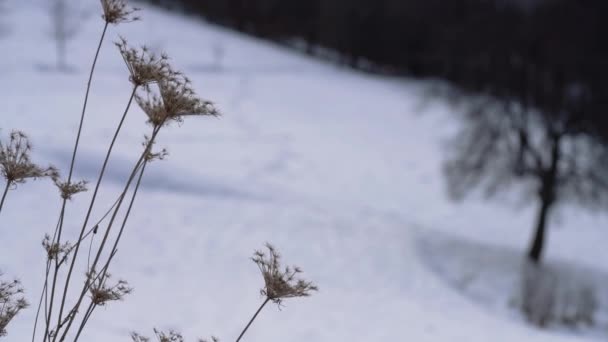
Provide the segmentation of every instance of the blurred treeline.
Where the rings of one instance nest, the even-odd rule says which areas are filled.
[[[169,0],[147,0],[153,3],[181,8],[189,13],[200,14],[210,21],[258,36],[281,42],[298,41],[305,51],[312,54],[325,54],[329,51],[336,52],[335,59],[345,64],[374,71],[447,79],[465,90],[480,91],[504,98],[512,97],[530,107],[553,113],[567,109],[572,117],[593,116],[595,122],[607,123],[608,91],[605,81],[608,76],[608,0]]]

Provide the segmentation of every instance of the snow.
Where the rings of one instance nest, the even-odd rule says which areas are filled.
[[[287,301],[285,308],[267,307],[244,338],[251,341],[498,341],[599,341],[607,335],[536,329],[525,324],[517,314],[474,299],[449,283],[450,267],[438,273],[434,265],[451,256],[452,248],[434,249],[434,258],[430,258],[421,239],[449,233],[488,251],[510,249],[515,259],[527,245],[534,216],[534,205],[505,198],[490,202],[477,195],[459,204],[448,201],[441,172],[443,152],[457,126],[453,107],[430,95],[430,82],[368,75],[317,61],[271,43],[244,36],[206,23],[144,6],[143,21],[111,28],[95,76],[81,151],[77,160],[77,177],[93,179],[129,93],[126,68],[111,41],[122,35],[133,44],[148,44],[152,49],[167,51],[176,65],[190,76],[200,95],[216,102],[224,116],[189,120],[160,134],[159,146],[169,148],[170,158],[151,166],[114,265],[113,275],[127,279],[136,291],[124,301],[97,310],[83,341],[127,340],[132,329],[150,335],[152,327],[180,329],[188,339],[214,334],[227,341],[234,339],[260,302],[261,278],[249,257],[267,241],[276,245],[287,262],[299,265],[322,290],[310,298]],[[34,143],[36,160],[54,163],[65,170],[69,161],[89,64],[103,23],[95,16],[84,22],[77,37],[69,44],[72,73],[53,72],[54,56],[47,15],[41,8],[41,1],[13,1],[9,1],[10,34],[0,40],[1,135],[17,128],[28,132]],[[45,232],[50,231],[59,209],[59,197],[48,182],[38,181],[11,192],[0,218],[0,269],[23,280],[29,300],[34,303],[42,285],[44,256],[39,244]],[[606,217],[566,208],[552,221],[546,259],[561,260],[608,272]],[[119,140],[98,202],[108,207],[126,176],[124,170],[133,164],[144,134],[148,133],[143,114],[134,107]],[[30,340],[34,309],[29,308],[10,325],[7,341]],[[69,205],[69,228],[74,236],[88,196],[81,196]],[[224,54],[220,69],[216,63],[218,43]],[[513,274],[493,284],[499,292]],[[460,269],[477,265],[449,263]]]

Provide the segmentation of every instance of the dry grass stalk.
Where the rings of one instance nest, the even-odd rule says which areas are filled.
[[[84,189],[84,184],[80,182],[72,185],[72,177],[84,121],[93,77],[100,52],[109,24],[117,24],[132,21],[138,19],[133,15],[136,9],[130,9],[124,0],[101,0],[101,5],[103,13],[102,17],[104,21],[103,31],[100,37],[90,70],[77,133],[75,141],[67,180],[57,182],[63,201],[55,231],[53,235],[52,244],[61,245],[63,230],[63,226],[67,200],[71,198],[73,194]],[[60,295],[61,306],[57,315],[57,323],[54,329],[51,325],[51,319],[54,313],[55,293],[60,264],[55,258],[55,266],[52,273],[52,278],[49,295],[49,279],[51,268],[50,260],[47,261],[47,269],[45,283],[41,297],[48,298],[48,304],[45,308],[46,318],[46,322],[44,337],[44,341],[51,340],[50,331],[55,331],[55,335],[51,339],[56,342],[58,331],[63,323],[63,314],[69,285],[74,265],[74,263],[70,264],[70,269],[66,278],[64,292]],[[76,260],[77,253],[81,243],[83,234],[82,233],[75,245],[73,261]],[[37,319],[34,328],[32,340],[35,339]],[[42,299],[39,304],[38,313],[40,311],[42,304]]]
[[[160,114],[154,118],[152,133],[146,141],[144,150],[135,165],[128,180],[113,209],[113,213],[105,229],[101,242],[95,247],[94,260],[90,265],[88,272],[94,272],[104,278],[117,251],[117,247],[123,232],[138,190],[147,163],[155,159],[163,159],[166,155],[166,151],[152,152],[152,147],[159,132],[170,121],[182,121],[182,116],[199,115],[217,115],[217,112],[209,102],[198,99],[189,85],[189,80],[180,73],[176,72],[167,64],[167,56],[161,57],[162,63],[159,59],[146,55],[145,51],[140,54],[129,54],[128,51],[136,51],[126,48],[126,43],[120,43],[119,48],[131,73],[130,79],[133,84],[133,92],[130,99],[134,99],[135,90],[140,86],[149,93],[151,84],[155,83],[163,91],[164,97],[153,105],[158,105],[162,109],[155,112]],[[65,340],[77,316],[86,293],[90,291],[94,284],[89,278],[85,281],[79,296],[73,306],[68,311],[67,323],[63,324],[62,314],[72,271],[80,245],[83,240],[93,202],[91,202],[85,223],[82,227],[80,236],[74,249],[74,253],[68,274],[57,325],[55,336],[60,336],[59,330],[62,330],[59,342]],[[106,252],[107,243],[120,209],[135,177],[137,181],[127,210],[112,248]],[[77,330],[76,341],[87,322],[92,312],[99,304],[93,300],[89,305]],[[103,175],[103,171],[113,145],[114,139],[108,151],[101,174],[94,192],[94,198],[99,185],[99,180]],[[116,133],[117,135],[131,102],[130,100]],[[104,264],[100,264],[103,253],[109,254]],[[97,271],[100,265],[104,266]]]
[[[95,309],[121,299],[133,291],[126,281],[120,280],[111,286],[107,284],[110,278],[109,267],[118,250],[118,246],[127,222],[147,165],[151,161],[164,159],[168,153],[164,149],[153,153],[152,148],[161,129],[174,121],[181,123],[186,116],[218,116],[219,113],[211,102],[199,98],[192,89],[190,80],[180,72],[173,70],[166,54],[155,55],[146,48],[136,49],[129,47],[124,39],[116,44],[129,72],[133,90],[107,151],[81,231],[76,243],[61,242],[66,204],[75,194],[86,191],[86,181],[72,182],[72,178],[92,80],[99,54],[108,25],[137,20],[134,14],[137,9],[130,9],[123,0],[101,0],[105,24],[91,68],[67,180],[60,180],[58,172],[53,168],[42,169],[29,161],[30,146],[26,136],[19,132],[14,132],[8,145],[0,145],[0,166],[9,188],[11,184],[20,183],[29,178],[52,177],[62,197],[62,206],[54,235],[46,235],[42,243],[47,255],[46,277],[36,319],[44,303],[45,330],[43,341],[64,342],[70,333],[77,342]],[[115,142],[134,98],[148,118],[148,123],[152,124],[152,134],[145,138],[143,151],[134,166],[123,190],[112,207],[92,228],[88,229],[88,223],[103,176]],[[258,265],[264,280],[264,286],[260,291],[266,298],[237,338],[237,342],[241,339],[266,304],[271,301],[280,306],[285,298],[307,297],[318,288],[312,283],[296,277],[302,272],[298,267],[282,267],[278,251],[267,243],[268,253],[256,251],[252,259]],[[28,305],[22,298],[14,299],[23,291],[17,281],[9,283],[0,283],[0,335],[5,332],[5,327],[15,315]],[[91,240],[87,270],[82,290],[72,306],[66,306],[69,293],[69,287],[81,244],[90,236]],[[137,179],[126,211],[123,215],[122,222],[110,249],[105,249],[122,205],[135,179]],[[157,342],[184,342],[183,336],[174,331],[162,332],[154,329]],[[61,267],[71,256],[71,263],[65,279],[63,292],[55,292]],[[111,216],[105,228],[101,242],[93,247],[93,240],[97,233],[99,226],[111,212]],[[134,342],[149,342],[149,338],[134,333],[130,336]],[[88,292],[90,301],[83,311],[81,305]],[[78,316],[83,317],[79,325],[72,325]],[[144,96],[136,95],[139,88],[146,92]],[[31,339],[35,341],[36,325]],[[95,255],[94,261],[90,263],[93,250]],[[212,337],[211,342],[218,342],[217,337]],[[200,338],[198,342],[209,342]]]

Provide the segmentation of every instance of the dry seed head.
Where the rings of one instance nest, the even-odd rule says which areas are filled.
[[[162,148],[159,152],[154,152],[153,153],[152,148],[155,142],[150,140],[149,136],[145,135],[144,140],[142,144],[143,145],[145,149],[145,153],[144,158],[147,162],[150,162],[156,160],[164,160],[168,155],[169,154],[166,148]]]
[[[283,299],[289,298],[310,296],[312,291],[318,291],[318,287],[313,284],[314,283],[295,277],[303,271],[297,266],[290,267],[288,266],[283,268],[281,264],[281,256],[271,244],[267,243],[268,254],[261,251],[256,251],[252,259],[258,266],[264,279],[265,287],[259,292],[275,303],[281,305]]]
[[[163,332],[156,329],[154,330],[155,335],[158,342],[183,342],[184,340],[183,336],[179,333],[175,331],[171,330],[167,332]],[[150,338],[143,336],[133,332],[131,335],[133,342],[149,342]]]
[[[54,242],[48,234],[46,234],[42,242],[43,247],[47,253],[47,260],[49,261],[53,260],[57,260],[60,264],[67,260],[68,256],[72,249],[72,245],[68,242],[61,244]]]
[[[156,329],[153,330],[155,334],[157,342],[183,342],[184,340],[183,336],[178,332],[171,330],[167,332],[163,332]],[[150,338],[139,334],[140,333],[132,332],[131,334],[131,338],[133,342],[150,342],[151,340]],[[219,342],[218,338],[214,336],[211,337],[211,342]],[[205,339],[199,339],[198,342],[209,342],[209,340]]]
[[[107,280],[112,276],[107,273],[95,281],[91,281],[98,276],[94,272],[90,272],[88,276],[92,284],[89,290],[92,302],[99,306],[103,306],[112,301],[118,301],[123,300],[126,295],[131,293],[133,290],[126,281],[120,280],[114,285],[110,286],[106,285]]]
[[[129,71],[130,75],[129,80],[135,86],[145,86],[167,79],[171,79],[179,76],[179,73],[171,69],[168,56],[164,54],[157,55],[144,46],[140,48],[129,47],[126,40],[121,37],[119,41],[115,43],[118,48]]]
[[[87,186],[88,182],[83,180],[73,183],[69,183],[58,178],[53,178],[53,182],[60,191],[60,195],[63,199],[70,200],[72,199],[73,195],[83,192],[87,191]]]
[[[21,284],[18,280],[8,281],[9,282],[0,280],[0,337],[6,335],[6,328],[10,322],[20,311],[28,306],[26,300],[22,297],[23,291]],[[0,277],[3,275],[0,272]]]
[[[131,8],[127,5],[125,0],[101,0],[102,10],[103,8],[103,13],[102,17],[106,23],[111,24],[117,24],[125,22],[130,22],[140,20],[139,17],[134,15],[140,8]]]
[[[211,336],[211,340],[205,339],[199,339],[198,342],[218,342],[220,341],[219,338],[215,337],[216,336]]]
[[[43,168],[31,162],[30,155],[32,147],[26,135],[20,131],[13,131],[10,135],[8,144],[0,142],[0,172],[7,182],[12,183],[24,183],[27,179],[31,178],[35,179],[45,177],[50,177],[54,178],[59,176],[57,169],[51,166]]]
[[[181,76],[162,80],[157,83],[159,95],[154,94],[149,89],[146,91],[147,97],[136,96],[136,101],[148,117],[148,121],[155,127],[160,127],[166,125],[172,121],[182,122],[184,116],[218,116],[219,113],[211,102],[198,98],[192,89],[189,80],[185,77]]]
[[[132,332],[131,334],[131,338],[133,342],[149,342],[150,340],[150,338],[143,336],[135,332]]]

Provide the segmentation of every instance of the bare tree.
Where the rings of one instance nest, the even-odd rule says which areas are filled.
[[[539,110],[525,102],[528,98],[539,95],[524,86],[520,88],[523,93],[516,96],[488,97],[479,98],[467,107],[464,127],[456,138],[453,153],[445,164],[448,187],[453,198],[460,199],[477,186],[483,187],[488,195],[493,195],[516,182],[523,183],[528,195],[536,201],[538,208],[534,234],[526,257],[536,265],[540,262],[545,241],[549,217],[556,205],[574,202],[588,208],[600,208],[608,202],[608,146],[605,139],[592,133],[593,120],[577,109],[584,109],[585,90],[578,85],[563,86],[567,94],[558,99],[554,98],[550,102],[554,103],[555,112],[547,113]]]

